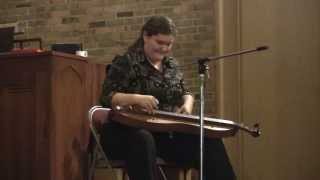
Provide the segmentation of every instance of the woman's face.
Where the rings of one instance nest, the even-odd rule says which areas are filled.
[[[171,52],[174,40],[174,36],[172,35],[156,34],[158,35],[150,35],[152,36],[145,35],[143,36],[144,40],[144,51],[147,57],[153,62],[157,62],[162,61],[165,56],[166,56]]]

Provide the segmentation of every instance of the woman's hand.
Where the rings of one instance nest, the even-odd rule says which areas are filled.
[[[137,94],[133,96],[134,100],[132,101],[136,102],[133,104],[134,108],[136,108],[147,111],[149,114],[153,114],[155,109],[159,109],[158,108],[159,101],[153,96],[149,95],[143,95]]]
[[[112,106],[114,107],[118,106],[122,107],[126,107],[131,106],[138,109],[139,110],[145,111],[151,114],[153,113],[155,109],[159,109],[158,108],[159,101],[153,96],[149,95],[133,94],[121,93],[117,93],[113,95],[112,100]]]
[[[194,100],[193,96],[189,95],[184,95],[183,97],[184,103],[183,105],[179,107],[176,111],[176,113],[187,114],[191,114],[192,112]]]

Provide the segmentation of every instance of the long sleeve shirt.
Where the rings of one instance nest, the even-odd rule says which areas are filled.
[[[103,84],[102,94],[100,100],[101,105],[105,107],[111,107],[111,99],[113,94],[117,92],[126,93],[134,93],[147,95],[151,95],[158,99],[159,103],[158,107],[160,110],[169,111],[173,111],[176,106],[182,105],[183,101],[183,95],[192,94],[185,87],[182,73],[178,68],[176,60],[171,57],[167,57],[162,60],[162,72],[153,67],[146,57],[143,53],[127,53],[123,55],[115,57],[108,69],[106,78]]]

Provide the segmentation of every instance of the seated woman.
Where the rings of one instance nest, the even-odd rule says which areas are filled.
[[[111,108],[116,106],[137,108],[152,114],[156,109],[178,113],[191,114],[192,112],[194,99],[190,91],[185,88],[183,76],[177,67],[177,62],[173,57],[169,57],[175,38],[176,28],[172,20],[167,17],[161,16],[154,16],[149,19],[142,28],[140,36],[124,55],[115,57],[110,68],[108,69],[106,78],[103,85],[103,92],[100,99],[102,106]],[[135,128],[122,125],[113,121],[103,126],[103,131],[101,135],[101,142],[108,156],[112,159],[122,159],[126,161],[128,173],[130,180],[155,180],[159,179],[159,172],[156,166],[156,157],[158,157],[184,165],[199,169],[200,160],[199,151],[199,136],[181,133],[164,133],[154,132],[141,128]],[[232,167],[230,163],[221,139],[204,139],[204,179],[209,180],[232,180],[236,178]]]

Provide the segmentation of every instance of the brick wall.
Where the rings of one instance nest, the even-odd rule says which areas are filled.
[[[162,15],[166,15],[172,18],[178,27],[177,41],[175,45],[173,54],[178,60],[181,65],[184,65],[193,62],[196,57],[211,56],[215,53],[215,41],[214,0],[1,0],[0,13],[0,24],[17,22],[20,31],[24,31],[26,33],[17,38],[22,38],[41,37],[45,48],[50,49],[50,45],[54,43],[82,43],[93,61],[99,63],[109,63],[115,54],[122,53],[137,38],[141,27],[148,17],[155,14]],[[187,84],[195,93],[198,98],[198,87],[197,64],[183,68]],[[210,114],[214,114],[214,78],[207,80],[208,84],[206,95],[206,112]],[[210,69],[214,69],[213,64]]]

